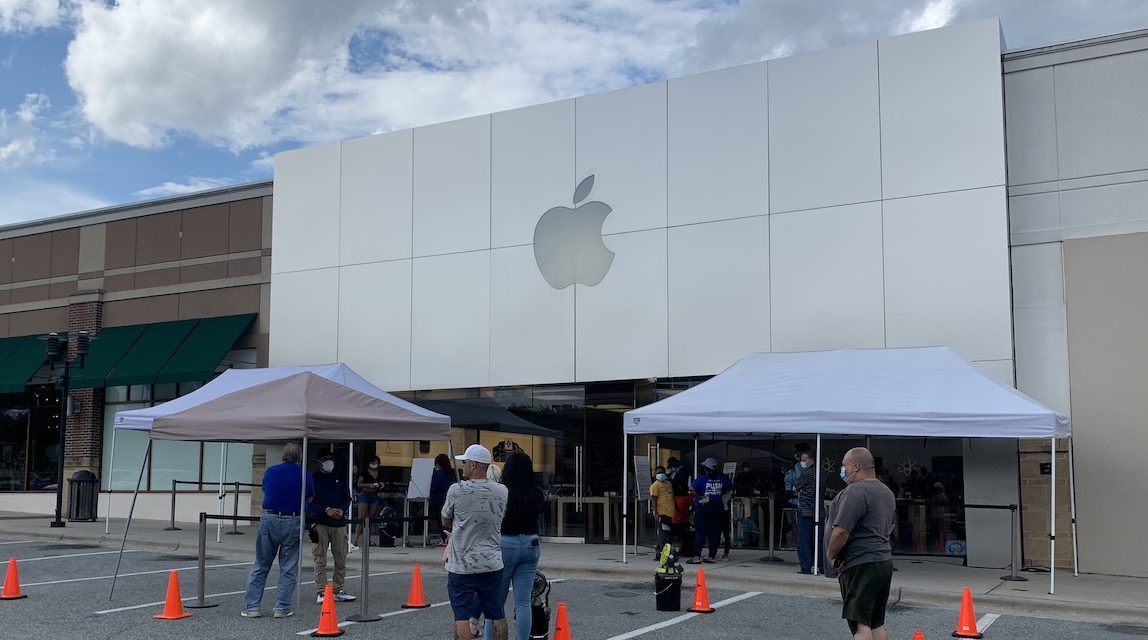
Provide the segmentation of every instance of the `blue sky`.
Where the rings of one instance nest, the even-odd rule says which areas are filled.
[[[1148,4],[1139,0],[661,0],[338,0],[0,0],[0,225],[272,178],[272,155],[283,150],[593,93],[658,79],[842,45],[999,15],[1010,50],[1148,27]]]

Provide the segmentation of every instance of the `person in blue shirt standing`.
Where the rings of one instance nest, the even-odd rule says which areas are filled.
[[[345,473],[335,473],[334,453],[329,449],[319,452],[318,459],[320,472],[314,476],[315,494],[309,509],[309,519],[315,530],[313,549],[313,562],[317,592],[316,603],[322,604],[327,580],[326,567],[327,551],[329,547],[334,563],[332,582],[334,599],[339,602],[354,601],[356,597],[345,592],[346,559],[348,551],[347,530],[344,517],[350,507],[350,494]]]
[[[257,618],[263,616],[260,607],[268,573],[277,554],[279,559],[280,574],[276,590],[276,602],[273,612],[274,618],[285,618],[293,615],[292,601],[298,580],[299,556],[299,534],[302,479],[306,477],[306,498],[309,502],[314,494],[314,483],[311,474],[304,471],[301,465],[302,453],[298,444],[289,443],[283,447],[282,463],[265,469],[262,486],[264,494],[259,529],[256,542],[256,558],[246,584],[244,617]]]
[[[723,499],[724,495],[733,492],[733,483],[726,475],[718,472],[718,462],[712,457],[706,459],[702,464],[702,473],[693,482],[690,487],[695,499],[695,556],[687,562],[691,564],[698,564],[702,562],[715,563],[720,540],[721,522],[725,513]],[[701,553],[707,540],[709,545],[709,555],[703,559]]]

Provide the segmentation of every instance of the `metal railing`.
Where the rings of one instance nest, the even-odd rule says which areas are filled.
[[[178,531],[183,530],[176,525],[176,507],[177,485],[183,484],[188,485],[195,485],[202,488],[207,483],[196,481],[188,481],[171,479],[171,488],[170,521],[169,526],[163,529],[165,531]],[[230,482],[225,484],[230,487],[234,487],[234,492],[233,517],[238,518],[238,509],[240,486],[252,488],[262,486],[257,484],[237,482]],[[238,519],[234,519],[233,530],[228,532],[227,535],[241,535],[244,533],[238,530],[237,526]],[[228,492],[223,492],[218,495],[218,499],[224,500]],[[258,521],[257,517],[254,521]]]

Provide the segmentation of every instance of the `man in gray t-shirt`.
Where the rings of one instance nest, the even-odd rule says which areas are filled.
[[[448,592],[455,618],[455,634],[458,639],[467,640],[471,638],[470,620],[483,615],[491,621],[495,640],[507,640],[507,630],[503,598],[499,597],[502,575],[501,527],[509,493],[505,486],[486,479],[487,468],[492,462],[491,451],[475,443],[456,459],[462,462],[463,482],[453,484],[448,491],[441,513],[443,530],[450,532],[447,554]]]
[[[884,628],[885,610],[892,579],[892,557],[890,539],[895,517],[895,498],[887,486],[877,480],[873,456],[867,448],[859,447],[846,452],[840,474],[848,485],[834,499],[828,512],[827,551],[827,564],[837,570],[843,600],[842,617],[846,619],[855,640],[885,640],[887,636]]]

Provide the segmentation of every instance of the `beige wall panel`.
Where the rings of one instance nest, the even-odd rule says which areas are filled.
[[[8,314],[2,314],[0,317],[0,337],[9,337],[10,335],[9,329],[10,323],[10,318]]]
[[[57,299],[66,298],[77,292],[77,281],[68,281],[70,282],[54,283],[50,285],[50,299]]]
[[[179,281],[182,283],[199,282],[209,280],[225,279],[228,275],[228,264],[225,262],[215,262],[203,264],[181,266]]]
[[[0,240],[0,284],[6,284],[11,282],[12,271],[13,239]]]
[[[12,282],[19,282],[47,278],[51,276],[51,247],[52,239],[51,234],[44,233],[14,238],[13,243]]]
[[[255,275],[259,274],[262,268],[263,258],[259,257],[247,258],[232,260],[227,263],[227,277],[237,277]]]
[[[81,273],[103,272],[105,263],[107,226],[103,224],[80,227],[78,270]]]
[[[136,265],[136,251],[137,219],[132,218],[124,220],[109,222],[106,226],[105,259],[105,269],[114,269]]]
[[[66,331],[68,327],[68,308],[63,306],[54,308],[23,312],[10,314],[9,335],[14,336],[37,335],[55,331]]]
[[[180,268],[167,268],[147,271],[143,271],[135,273],[135,284],[137,289],[143,289],[155,287],[172,285],[180,282]]]
[[[1148,326],[1142,320],[1148,316],[1148,282],[1142,274],[1148,273],[1148,234],[1144,233],[1064,241],[1065,277],[1075,468],[1088,471],[1077,475],[1077,493],[1080,558],[1082,571],[1148,576],[1148,561],[1135,535],[1111,535],[1116,531],[1133,532],[1148,529],[1148,510],[1134,507],[1143,503],[1143,492],[1138,482],[1130,481],[1129,471],[1140,468],[1148,457],[1148,440],[1144,434],[1144,416],[1148,414],[1148,397],[1144,386],[1148,376]]]
[[[51,277],[74,275],[78,273],[78,264],[80,244],[80,228],[71,228],[52,232]]]
[[[136,264],[143,265],[179,260],[180,256],[181,211],[142,217],[138,219],[136,239]]]
[[[107,276],[104,279],[103,289],[107,292],[113,292],[126,291],[135,289],[135,273]]]
[[[228,251],[233,253],[244,251],[259,250],[263,245],[262,239],[263,213],[263,199],[257,198],[230,203],[228,243]]]
[[[248,313],[258,313],[260,309],[260,285],[252,285],[179,294],[179,319],[212,317],[234,315]]]
[[[103,313],[105,327],[112,326],[121,326],[155,322],[171,321],[179,319],[179,295],[168,295],[139,298],[105,303]]]
[[[49,299],[50,293],[50,285],[36,285],[36,286],[16,288],[11,290],[11,303],[15,304],[44,301]]]
[[[228,203],[185,210],[182,215],[182,237],[180,245],[181,259],[195,258],[225,254],[228,252],[230,207]]]

